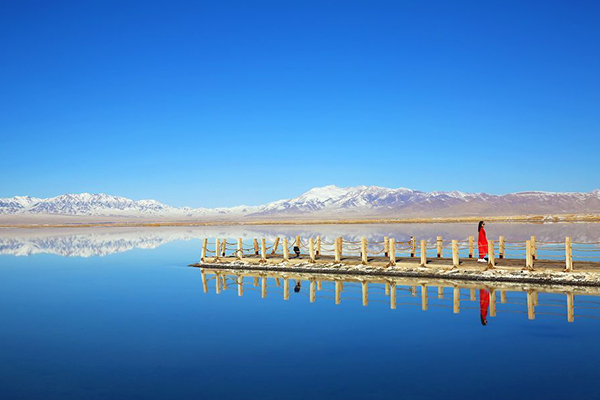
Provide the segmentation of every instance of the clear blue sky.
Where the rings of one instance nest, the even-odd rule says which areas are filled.
[[[499,193],[527,190],[587,191],[600,187],[600,6],[599,1],[238,1],[190,2],[168,1],[12,1],[0,2],[0,197],[26,194],[43,197],[75,192],[104,192],[138,199],[153,198],[176,206],[224,206],[261,203],[297,195],[311,187],[332,184],[347,186],[364,184],[430,190],[454,190]]]

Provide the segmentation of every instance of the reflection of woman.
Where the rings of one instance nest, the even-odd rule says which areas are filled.
[[[490,295],[488,291],[484,289],[480,289],[480,312],[481,324],[485,326],[486,324],[487,326],[487,316],[489,303],[490,299]]]
[[[486,257],[488,253],[488,243],[486,235],[485,228],[484,230],[485,222],[480,220],[478,227],[478,241],[479,257],[478,262],[484,263],[488,261]]]
[[[301,286],[301,281],[299,280],[297,280],[294,288],[294,292],[296,293],[300,292]]]

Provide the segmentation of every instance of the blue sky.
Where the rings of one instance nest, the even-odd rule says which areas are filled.
[[[341,186],[368,185],[434,190],[484,191],[498,194],[521,190],[588,191],[600,187],[600,26],[600,2],[536,1],[306,1],[124,2],[104,1],[4,1],[0,3],[0,197],[26,194],[43,198],[69,192],[102,192],[136,198],[152,198],[177,206],[225,206],[260,203],[298,195],[311,187],[332,184]]]

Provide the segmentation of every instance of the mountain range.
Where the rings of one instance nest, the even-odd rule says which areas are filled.
[[[154,200],[137,200],[104,194],[66,194],[50,198],[38,198],[26,196],[17,196],[9,198],[0,198],[0,215],[23,216],[63,215],[76,216],[154,218],[164,218],[180,220],[268,219],[278,219],[292,217],[319,218],[365,218],[450,217],[486,215],[500,215],[600,213],[600,189],[585,193],[524,192],[496,195],[483,193],[445,192],[426,192],[404,188],[393,189],[375,186],[360,186],[343,188],[331,185],[314,188],[295,198],[280,200],[258,206],[240,206],[225,208],[205,208],[173,207]]]

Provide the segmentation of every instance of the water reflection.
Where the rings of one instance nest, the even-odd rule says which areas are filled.
[[[462,241],[469,236],[478,234],[476,224],[399,224],[315,225],[214,226],[200,227],[173,227],[105,228],[48,228],[26,229],[8,228],[0,229],[0,255],[26,256],[44,253],[70,257],[81,257],[102,256],[129,251],[133,249],[152,249],[176,241],[187,241],[205,238],[241,238],[245,241],[264,237],[271,242],[277,237],[287,237],[291,239],[299,235],[303,237],[319,237],[330,242],[340,235],[345,241],[357,241],[364,236],[370,241],[382,241],[384,237],[392,237],[399,241],[408,241],[413,235],[420,240],[435,241],[437,236],[443,236],[445,240],[457,239]],[[486,226],[489,239],[504,235],[507,240],[524,241],[535,235],[540,242],[564,242],[565,236],[570,236],[574,242],[587,243],[600,241],[600,223],[524,224],[498,223],[490,223]]]
[[[559,285],[535,285],[508,283],[495,283],[489,286],[473,282],[416,278],[385,278],[360,275],[344,275],[266,271],[257,272],[229,269],[216,269],[200,268],[203,293],[210,293],[209,287],[214,286],[214,293],[219,294],[227,290],[236,290],[239,297],[244,297],[244,291],[260,291],[260,298],[266,298],[269,292],[289,301],[291,284],[295,295],[305,295],[311,304],[319,300],[332,302],[339,305],[345,302],[360,302],[366,307],[373,303],[385,303],[392,309],[403,307],[420,307],[424,312],[434,307],[451,309],[456,315],[463,310],[472,310],[483,327],[489,324],[488,318],[507,313],[520,313],[530,320],[535,320],[537,316],[559,316],[570,322],[574,322],[576,318],[600,319],[600,288]],[[580,299],[575,307],[575,295]],[[497,302],[498,293],[500,298]]]

